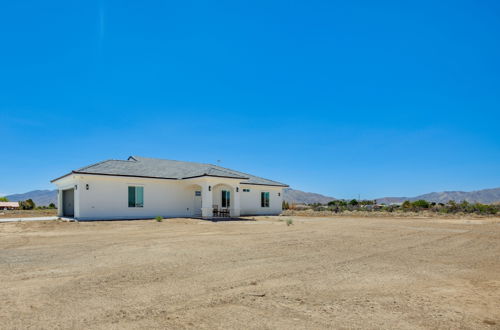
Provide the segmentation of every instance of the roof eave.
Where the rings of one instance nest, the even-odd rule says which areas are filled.
[[[75,173],[76,172],[72,171],[71,172],[59,177],[54,179],[49,182],[53,183],[54,183],[54,182],[66,177]]]
[[[257,183],[245,182],[241,182],[241,184],[252,185],[268,186],[283,187],[289,187],[289,185],[283,184],[265,184]]]
[[[189,179],[203,177],[212,177],[227,178],[239,180],[244,179],[244,180],[248,180],[250,178],[244,177],[237,177],[225,176],[213,175],[207,174],[203,174],[201,175],[186,177],[181,178],[184,179]]]
[[[126,177],[145,178],[157,179],[172,180],[178,180],[178,178],[160,177],[151,176],[131,175],[118,174],[102,173],[83,172],[81,171],[74,171],[71,173],[78,174],[92,175],[103,176],[107,176]]]

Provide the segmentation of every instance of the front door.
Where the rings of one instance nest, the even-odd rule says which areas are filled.
[[[224,208],[229,208],[230,206],[230,191],[226,190],[222,190],[221,203],[221,207]]]
[[[194,196],[193,215],[193,216],[197,217],[201,217],[202,213],[201,209],[202,205],[202,200],[201,191],[195,191]]]

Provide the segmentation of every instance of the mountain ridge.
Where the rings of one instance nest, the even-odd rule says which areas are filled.
[[[477,190],[468,192],[464,191],[451,191],[433,192],[413,197],[385,197],[376,199],[378,203],[383,203],[387,204],[396,203],[400,203],[409,200],[409,201],[424,200],[431,202],[442,203],[446,203],[451,200],[458,202],[465,201],[472,203],[492,204],[500,201],[500,188],[490,188],[488,189]]]
[[[335,200],[335,198],[316,193],[306,192],[300,190],[296,190],[291,188],[285,188],[283,191],[283,197],[284,201],[289,203],[304,204],[310,204],[317,203],[326,204],[331,201]]]
[[[24,193],[7,195],[6,197],[13,202],[23,201],[29,199],[33,200],[37,206],[47,206],[51,203],[54,203],[57,207],[57,190],[50,190],[35,190]]]

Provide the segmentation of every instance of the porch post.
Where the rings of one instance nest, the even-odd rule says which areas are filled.
[[[63,215],[63,190],[59,189],[58,188],[57,201],[57,213],[58,217],[62,217]]]
[[[203,183],[202,188],[202,217],[205,218],[212,218],[213,216],[213,197],[212,192],[213,188],[212,184],[208,183]]]
[[[239,217],[240,215],[240,198],[241,188],[237,186],[233,189],[234,194],[232,206],[230,211],[232,217]]]
[[[82,185],[80,180],[77,180],[74,189],[74,219],[77,219],[77,221],[80,217],[80,203],[81,195],[80,193],[83,188],[84,185],[83,184]]]

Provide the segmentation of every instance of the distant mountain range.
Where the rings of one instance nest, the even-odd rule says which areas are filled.
[[[500,203],[500,188],[494,188],[468,192],[456,191],[434,192],[413,197],[385,197],[376,199],[378,203],[383,203],[387,204],[404,202],[405,200],[414,201],[422,199],[431,202],[442,203],[446,203],[451,200],[458,202],[464,201],[464,200],[472,203],[477,202],[485,204]],[[284,200],[290,203],[305,204],[318,203],[325,204],[335,199],[335,198],[314,193],[303,192],[303,191],[286,188],[284,191]]]
[[[413,201],[421,199],[431,202],[441,203],[445,203],[451,200],[459,202],[465,200],[469,202],[477,202],[487,204],[496,203],[500,202],[500,188],[494,188],[468,192],[456,191],[434,192],[414,197],[385,197],[376,199],[378,203],[383,203],[387,204],[396,203],[401,203],[406,200]],[[303,204],[308,204],[317,203],[326,204],[336,198],[314,193],[306,192],[289,188],[284,188],[283,195],[284,200],[290,203]],[[35,190],[21,194],[16,194],[5,196],[11,201],[19,201],[31,199],[38,205],[43,205],[47,206],[51,203],[57,204],[57,190]]]
[[[442,203],[446,203],[451,200],[458,202],[465,201],[473,203],[476,202],[486,204],[496,203],[500,201],[500,188],[494,188],[468,192],[458,191],[454,191],[434,192],[414,197],[390,197],[378,198],[376,199],[378,203],[383,203],[387,204],[396,203],[401,203],[407,200],[411,201],[422,200],[426,200],[430,202]]]
[[[308,204],[317,203],[326,204],[331,201],[335,200],[335,198],[315,193],[306,192],[298,190],[295,190],[291,188],[285,188],[283,191],[283,197],[285,201],[289,203],[304,204]]]
[[[13,202],[22,201],[29,199],[33,200],[37,206],[47,206],[51,203],[54,203],[57,207],[57,190],[35,190],[26,193],[18,194],[14,194],[6,196],[9,200]]]

